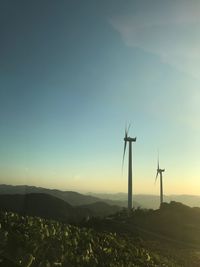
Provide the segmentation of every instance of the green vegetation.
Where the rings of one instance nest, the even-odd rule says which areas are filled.
[[[175,201],[170,203],[163,203],[160,209],[154,210],[142,209],[138,208],[128,213],[126,209],[108,218],[101,219],[93,218],[83,225],[86,227],[91,227],[95,230],[101,232],[106,231],[115,232],[121,235],[128,235],[133,240],[139,238],[143,240],[142,245],[147,249],[174,261],[181,266],[188,267],[200,267],[200,261],[200,208],[191,208]]]
[[[105,218],[99,217],[91,217],[81,221],[74,220],[74,224],[67,223],[60,214],[67,215],[70,220],[76,216],[84,216],[79,209],[72,208],[61,201],[53,198],[44,198],[47,202],[43,201],[45,205],[39,205],[39,200],[43,199],[43,195],[39,197],[37,193],[37,202],[32,201],[32,195],[30,204],[26,200],[26,208],[30,206],[34,216],[9,211],[1,210],[0,215],[0,267],[52,267],[56,266],[71,267],[137,267],[200,267],[200,208],[191,208],[180,203],[172,202],[170,204],[164,203],[159,210],[148,210],[138,208],[129,212],[125,209],[115,214]],[[97,214],[108,206],[94,204],[94,208],[100,208],[100,211],[96,210]],[[39,218],[38,214],[42,215],[47,218]],[[20,204],[16,202],[16,207]],[[51,202],[51,206],[46,204]],[[54,212],[58,210],[59,214]]]
[[[101,233],[88,228],[81,228],[52,220],[42,219],[38,217],[23,216],[10,212],[0,212],[0,262],[1,266],[45,267],[59,266],[74,267],[94,266],[103,267],[132,267],[140,266],[151,267],[173,267],[180,266],[167,259],[144,248],[140,240],[134,241],[123,234],[123,236],[113,233]],[[6,259],[10,260],[9,266],[5,264]]]

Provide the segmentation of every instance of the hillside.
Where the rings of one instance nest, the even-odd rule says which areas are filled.
[[[133,210],[129,215],[126,210],[125,210],[107,218],[101,221],[99,225],[94,223],[95,226],[109,228],[109,230],[113,229],[118,230],[122,232],[126,232],[130,231],[134,233],[143,232],[147,234],[158,235],[174,240],[187,243],[196,246],[200,246],[200,208],[192,208],[181,203],[175,201],[168,203],[163,203],[160,209],[156,210],[140,209],[140,208]],[[93,224],[92,219],[89,223]]]
[[[23,216],[10,212],[8,213],[0,212],[0,266],[5,267],[45,267],[50,266],[73,267],[134,267],[138,266],[153,267],[181,267],[175,261],[152,252],[144,247],[141,241],[131,239],[127,236],[121,236],[117,234],[109,233],[99,233],[91,229],[82,228],[60,223],[50,220],[45,220],[37,217]]]
[[[63,200],[73,206],[86,205],[98,202],[102,202],[102,201],[110,205],[111,205],[123,206],[127,204],[121,201],[115,201],[108,199],[104,199],[93,196],[81,194],[76,192],[70,191],[63,191],[55,189],[50,189],[38,187],[23,185],[16,186],[8,185],[2,184],[4,185],[0,185],[0,195],[7,194],[24,194],[39,193],[48,194]]]
[[[23,194],[0,195],[0,210],[17,212],[21,214],[25,214],[35,216],[39,216],[45,218],[49,218],[66,222],[78,222],[88,217],[97,216],[103,217],[114,213],[119,211],[120,207],[116,206],[112,206],[102,202],[97,202],[92,204],[79,206],[75,207],[58,198],[47,194],[37,193],[33,193],[31,194],[27,194],[23,195]]]
[[[183,204],[178,202],[173,201],[170,203],[163,203],[160,209],[152,212],[146,215],[148,219],[148,224],[145,223],[142,217],[135,218],[135,223],[144,227],[153,231],[155,231],[167,236],[181,241],[186,242],[197,245],[200,245],[200,208],[192,208]]]
[[[143,239],[147,248],[166,257],[171,257],[182,266],[187,267],[200,267],[200,257],[199,253],[200,247],[200,208],[192,208],[177,202],[172,202],[170,203],[164,203],[159,210],[136,209],[129,213],[125,210],[107,218],[100,220],[96,219],[92,219],[83,226],[87,227],[91,227],[100,232],[108,231],[111,232],[116,232],[120,234],[128,235],[135,238]]]
[[[65,201],[71,205],[77,206],[78,205],[90,204],[96,202],[100,199],[92,196],[87,196],[76,192],[70,191],[64,191],[53,189],[49,189],[38,187],[24,185],[20,186],[5,185],[0,185],[0,195],[5,194],[22,194],[41,193],[48,194],[56,197]]]
[[[192,208],[181,203],[173,201],[169,203],[163,203],[160,209],[156,210],[139,210],[133,213],[132,217],[128,221],[134,225],[142,228],[168,237],[177,240],[181,242],[185,242],[191,244],[200,246],[200,208]]]
[[[0,195],[0,210],[7,211],[17,212],[21,214],[29,215],[33,216],[37,216],[45,218],[58,220],[66,222],[77,222],[88,216],[92,216],[92,212],[85,208],[76,208],[62,200],[47,194],[35,193],[36,194],[14,195]]]
[[[83,208],[87,210],[90,210],[93,216],[98,217],[102,217],[117,213],[118,212],[122,209],[118,206],[114,205],[108,205],[107,203],[103,202],[97,202],[95,203],[90,204],[86,205],[82,205],[78,207],[81,208]]]
[[[14,210],[18,211],[18,215],[11,212],[6,212],[0,207],[0,260],[3,259],[3,262],[12,260],[16,265],[20,257],[22,262],[28,259],[34,259],[33,263],[29,266],[47,266],[49,261],[50,266],[66,266],[111,267],[122,266],[126,267],[130,266],[147,267],[199,267],[200,259],[199,253],[200,245],[200,208],[191,208],[178,202],[164,203],[159,210],[147,210],[138,208],[128,214],[126,209],[104,218],[91,216],[91,211],[87,208],[91,205],[76,208],[59,199],[46,194],[29,194],[27,195],[4,195],[0,196],[0,205],[9,205]],[[92,209],[99,213],[102,207],[106,210],[105,203],[92,204]],[[65,222],[70,222],[69,217],[75,219],[77,227],[63,224],[64,220],[60,218],[65,215]],[[90,219],[86,221],[80,220],[81,216],[90,215]],[[58,219],[57,223],[52,220],[52,211],[57,211],[54,215],[54,219]],[[39,219],[39,212],[42,217],[47,219]],[[36,215],[37,212],[37,217],[30,217],[30,215]],[[61,247],[66,247],[66,250],[62,250]],[[26,267],[30,265],[19,265]],[[26,203],[23,207],[24,199]],[[32,238],[30,241],[29,234]],[[43,251],[42,255],[39,251]],[[36,265],[40,263],[44,262],[40,265]]]

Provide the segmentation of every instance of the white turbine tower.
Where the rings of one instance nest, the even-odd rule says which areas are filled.
[[[124,145],[123,160],[122,167],[124,163],[124,159],[126,150],[127,141],[129,144],[129,153],[128,170],[128,210],[131,210],[132,208],[132,142],[136,142],[136,137],[134,138],[130,138],[132,137],[128,136],[128,133],[130,126],[129,124],[128,130],[126,126],[125,130]]]
[[[156,173],[155,183],[156,183],[158,176],[159,173],[160,177],[160,206],[163,202],[163,177],[162,173],[166,170],[164,169],[160,169],[159,164],[159,157],[158,155],[158,159],[157,174]]]

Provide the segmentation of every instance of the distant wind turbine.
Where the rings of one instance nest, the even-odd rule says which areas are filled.
[[[136,137],[134,138],[132,138],[128,136],[128,132],[130,128],[130,124],[127,130],[127,126],[125,129],[124,146],[123,159],[122,166],[123,168],[124,163],[124,159],[125,155],[127,142],[129,143],[129,153],[128,170],[128,210],[131,210],[132,208],[132,142],[136,142]]]
[[[158,176],[159,173],[160,177],[160,206],[163,202],[163,177],[162,173],[166,170],[164,169],[160,169],[159,164],[159,157],[158,155],[158,159],[157,174],[156,173],[155,183],[156,183]]]

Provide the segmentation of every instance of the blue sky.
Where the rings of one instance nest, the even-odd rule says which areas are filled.
[[[0,3],[0,32],[1,36],[0,49],[0,148],[0,183],[17,184],[26,184],[77,191],[127,192],[127,160],[126,158],[123,176],[121,174],[124,130],[126,123],[131,123],[130,135],[138,137],[133,149],[133,193],[142,193],[159,194],[159,187],[154,185],[157,163],[157,150],[159,149],[161,166],[166,169],[164,176],[165,194],[199,194],[200,178],[199,156],[200,146],[199,136],[200,98],[199,78],[200,66],[200,39],[199,35],[200,21],[200,4],[196,1],[92,1],[20,1],[7,1]]]

